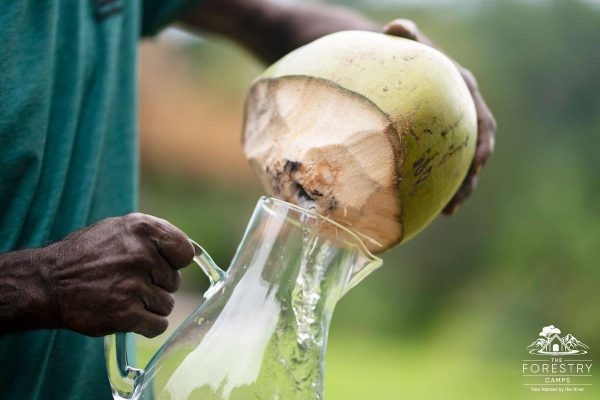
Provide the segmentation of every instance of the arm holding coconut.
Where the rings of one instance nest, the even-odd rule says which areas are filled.
[[[382,31],[380,26],[357,12],[343,7],[328,5],[302,4],[289,4],[268,0],[206,0],[182,20],[189,25],[228,36],[245,46],[267,63],[273,62],[294,49],[330,33],[346,30]],[[475,154],[468,173],[459,189],[443,210],[445,214],[449,215],[454,213],[475,188],[480,170],[493,151],[496,123],[478,88],[477,82],[472,73],[455,62],[473,98],[477,114],[478,134]],[[404,19],[396,19],[383,28],[384,33],[414,40],[437,48],[426,36],[421,33],[412,21]]]

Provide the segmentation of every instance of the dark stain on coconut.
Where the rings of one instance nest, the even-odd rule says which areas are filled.
[[[291,173],[296,172],[300,169],[301,165],[301,163],[296,161],[286,160],[285,164],[284,165],[284,171],[287,171]]]
[[[418,177],[418,180],[421,180],[424,173],[427,172],[427,169],[431,169],[431,165],[433,161],[439,154],[439,152],[436,152],[433,156],[426,158],[424,161],[421,159],[415,170],[413,174],[413,176]],[[414,168],[414,163],[413,166]],[[427,175],[429,174],[428,172]]]
[[[412,128],[412,126],[409,130],[410,135],[414,138],[416,142],[419,142],[420,138],[419,140],[418,134],[417,136],[416,134]]]
[[[444,162],[458,151],[464,147],[466,147],[468,143],[469,137],[467,136],[463,142],[460,145],[456,146],[453,143],[450,147],[449,145],[448,151],[446,151],[442,157],[438,165],[442,165]]]
[[[425,159],[421,158],[417,160],[413,163],[413,168],[415,168],[419,166],[423,161]]]
[[[296,192],[298,197],[302,199],[310,201],[314,201],[314,200],[305,189],[302,185],[297,182],[293,182],[292,185],[293,190]]]
[[[430,174],[432,170],[432,166],[430,165],[419,177],[415,183],[415,187],[419,186],[421,184],[427,179]]]
[[[441,131],[440,133],[442,137],[444,137],[450,132],[457,128],[460,124],[464,117],[464,114],[461,114],[455,121],[442,130]]]
[[[424,160],[420,159],[416,169],[413,174],[416,179],[414,182],[412,189],[409,195],[412,196],[415,194],[418,187],[424,183],[430,175],[432,171],[434,161],[440,154],[439,152],[435,152],[434,154]],[[428,154],[432,151],[428,148],[427,152]]]

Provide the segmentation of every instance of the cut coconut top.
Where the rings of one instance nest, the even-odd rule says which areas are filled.
[[[261,79],[254,84],[248,97],[243,142],[245,153],[260,179],[271,195],[302,206],[315,208],[320,214],[327,216],[348,227],[361,236],[369,249],[375,251],[391,247],[401,239],[402,232],[398,194],[398,168],[401,164],[398,134],[386,115],[367,98],[324,79],[305,76],[286,76],[275,79]]]
[[[318,212],[346,226],[362,237],[371,252],[380,252],[414,236],[437,216],[461,184],[473,158],[477,134],[476,111],[469,91],[455,65],[439,51],[416,42],[373,32],[347,31],[325,36],[288,54],[266,70],[254,84],[247,99],[243,139],[246,155],[263,185],[273,195],[296,204],[314,206]]]

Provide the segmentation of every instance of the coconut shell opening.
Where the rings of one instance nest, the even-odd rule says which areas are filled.
[[[398,169],[401,165],[398,134],[386,115],[367,98],[324,79],[305,76],[286,76],[279,78],[268,78],[257,81],[252,88],[246,102],[246,118],[243,134],[243,144],[246,155],[265,188],[275,197],[309,208],[348,227],[361,237],[369,249],[376,252],[393,246],[402,239],[401,210],[398,189]]]

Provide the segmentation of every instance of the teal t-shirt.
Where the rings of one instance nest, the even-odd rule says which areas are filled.
[[[0,253],[22,248],[39,247],[103,218],[129,213],[136,208],[137,166],[136,111],[136,61],[137,43],[141,36],[154,33],[192,1],[184,0],[1,0],[0,5]],[[92,338],[61,330],[40,330],[0,336],[0,399],[111,399],[104,363],[102,338]]]

